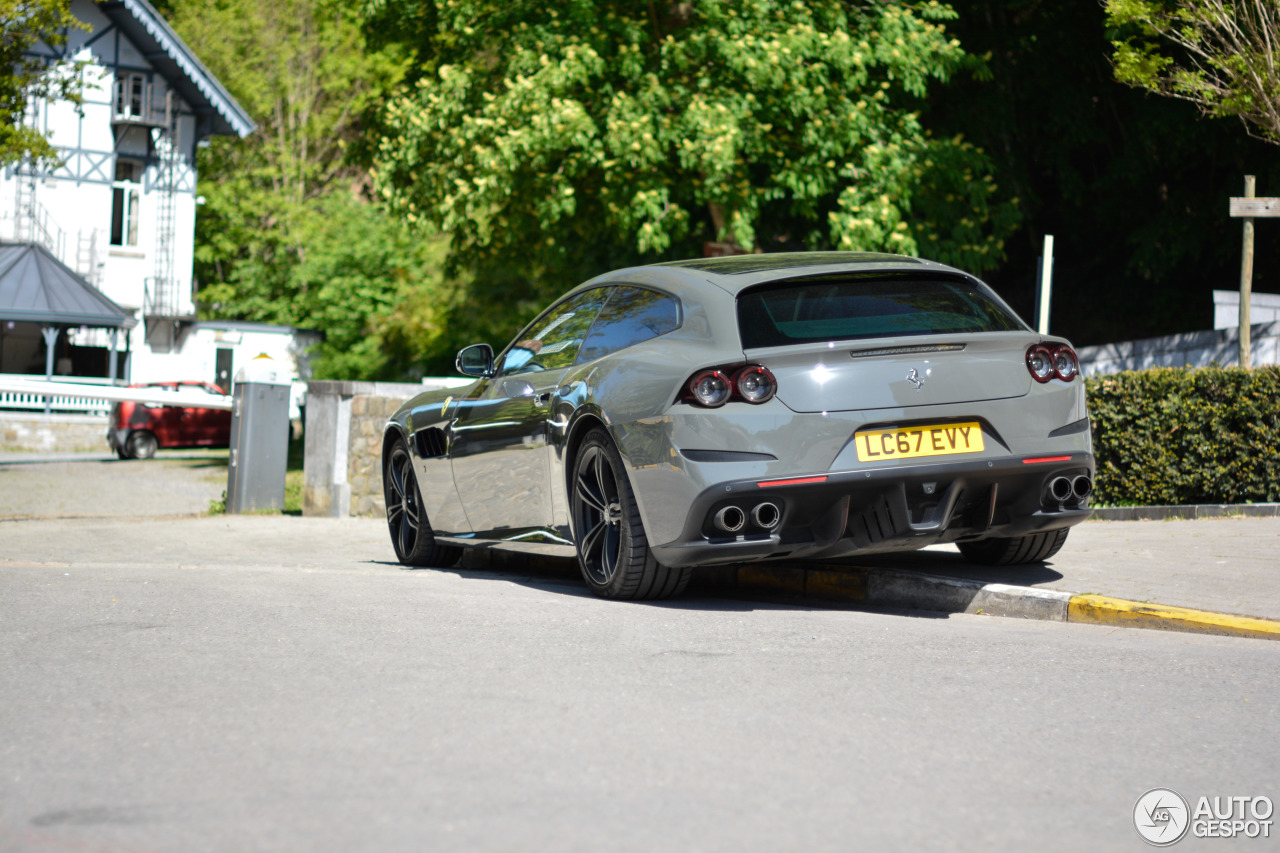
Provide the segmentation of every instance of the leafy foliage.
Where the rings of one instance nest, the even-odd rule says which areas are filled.
[[[1280,6],[1271,0],[1106,0],[1107,23],[1121,34],[1114,43],[1115,75],[1122,82],[1193,103],[1212,117],[1239,117],[1252,135],[1280,145],[1280,71],[1276,64],[1277,41],[1280,37]]]
[[[68,0],[0,0],[0,167],[27,159],[51,165],[59,161],[56,150],[40,131],[24,121],[30,102],[45,98],[81,102],[81,82],[76,63],[56,60],[56,51],[66,44],[68,27],[84,27],[70,13]]]
[[[1280,501],[1280,367],[1270,366],[1251,370],[1232,368],[1178,369],[1164,368],[1089,378],[1087,388],[1097,466],[1096,495],[1102,503],[1148,505]]]
[[[201,153],[201,192],[205,199],[197,220],[196,271],[203,314],[320,329],[327,336],[313,356],[312,369],[317,378],[380,378],[413,372],[413,359],[434,344],[444,325],[438,310],[449,288],[441,276],[440,241],[424,240],[366,198],[367,174],[348,154],[367,133],[365,117],[402,78],[408,62],[398,46],[375,51],[367,45],[357,10],[336,0],[178,0],[168,14],[173,25],[260,125],[249,139],[216,138]],[[424,298],[425,305],[411,309],[401,303]],[[414,344],[405,341],[412,328]],[[386,335],[397,343],[386,347]]]
[[[917,108],[932,86],[960,71],[970,61],[943,25],[955,14],[941,3],[747,0],[660,5],[585,0],[543,5],[494,3],[489,0],[441,0],[433,5],[437,28],[425,57],[431,71],[387,107],[375,171],[376,192],[411,222],[450,233],[452,268],[475,271],[477,300],[500,305],[509,324],[513,305],[526,314],[539,302],[592,274],[626,264],[701,255],[705,241],[723,241],[748,249],[839,248],[917,252],[973,269],[990,269],[1001,257],[1003,239],[1018,217],[1012,201],[997,202],[987,155],[959,138],[932,138],[921,124]]]
[[[1227,197],[1241,194],[1244,174],[1258,175],[1259,195],[1280,193],[1280,164],[1273,147],[1243,134],[1235,121],[1202,119],[1190,103],[1153,95],[1115,81],[1105,11],[1100,3],[1041,0],[950,0],[960,17],[947,26],[970,52],[984,59],[985,79],[962,74],[929,98],[922,119],[940,134],[962,133],[998,161],[1000,194],[1016,196],[1024,219],[1005,243],[1006,261],[984,277],[1023,317],[1031,315],[1044,234],[1056,235],[1051,329],[1082,345],[1204,329],[1212,326],[1212,290],[1237,288],[1240,262],[1240,222],[1227,217]],[[1255,291],[1280,292],[1280,257],[1280,228],[1258,227],[1256,237]]]
[[[312,354],[312,373],[318,378],[369,379],[403,375],[430,353],[443,330],[446,304],[431,289],[442,285],[443,241],[421,240],[396,220],[347,192],[333,192],[291,209],[273,227],[251,235],[239,228],[245,239],[238,247],[249,259],[235,263],[230,279],[205,285],[200,294],[209,314],[322,330],[326,338]],[[225,232],[219,232],[214,240],[235,240]],[[206,241],[197,251],[210,253],[212,243]],[[217,228],[217,220],[204,223],[211,232]]]

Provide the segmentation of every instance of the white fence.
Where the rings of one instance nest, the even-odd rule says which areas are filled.
[[[211,394],[199,388],[173,388],[165,386],[123,387],[111,386],[107,380],[98,378],[78,378],[77,382],[62,381],[50,382],[31,376],[0,375],[0,399],[13,401],[8,405],[0,404],[0,408],[18,408],[43,411],[46,398],[52,398],[51,412],[106,414],[115,401],[134,401],[152,405],[223,409],[232,409],[231,396]]]
[[[1077,348],[1083,374],[1088,376],[1159,367],[1180,367],[1233,366],[1238,364],[1239,330],[1235,327]],[[1251,364],[1255,366],[1280,363],[1280,321],[1262,324],[1250,324]]]
[[[0,410],[13,410],[44,411],[46,403],[45,395],[25,386],[30,382],[43,381],[43,377],[32,375],[0,374],[0,391]],[[50,412],[82,414],[107,414],[113,404],[111,400],[59,395],[50,400]],[[94,377],[58,377],[57,383],[73,383],[80,386],[89,385],[109,385],[109,379]]]

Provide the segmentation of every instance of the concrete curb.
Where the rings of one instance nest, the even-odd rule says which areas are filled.
[[[1087,594],[939,576],[909,570],[839,565],[756,565],[698,569],[690,590],[722,598],[791,598],[816,602],[845,603],[861,607],[952,613],[1222,635],[1280,641],[1280,621]],[[495,549],[484,552],[469,552],[462,564],[465,568],[495,571],[530,571],[566,579],[578,579],[577,565],[571,560],[522,554]]]
[[[1255,504],[1231,504],[1177,505],[1097,508],[1093,510],[1092,520],[1122,521],[1238,517],[1271,517],[1280,516],[1280,503],[1257,503]]]
[[[1280,621],[1107,597],[930,575],[906,570],[836,566],[775,568],[753,566],[721,571],[717,586],[730,586],[747,593],[789,594],[809,599],[846,601],[867,606],[1066,622],[1280,640]]]

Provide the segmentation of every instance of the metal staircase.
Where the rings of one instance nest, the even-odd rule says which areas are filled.
[[[154,349],[169,349],[176,345],[180,321],[192,318],[183,315],[175,264],[176,211],[181,159],[180,124],[173,91],[168,91],[165,98],[164,125],[151,129],[151,140],[156,162],[155,179],[153,186],[156,202],[154,275],[146,281],[144,312],[147,323],[147,338]]]
[[[165,126],[151,130],[157,164],[155,186],[157,207],[154,275],[148,285],[150,301],[147,307],[147,314],[160,317],[173,318],[179,315],[179,297],[174,267],[176,215],[177,174],[180,154],[179,125],[172,91],[166,93]]]
[[[34,241],[35,225],[35,206],[36,176],[33,167],[28,163],[24,162],[15,167],[15,176],[17,183],[14,235],[16,242],[30,242]]]
[[[101,267],[99,259],[98,240],[99,230],[95,228],[90,228],[87,233],[83,230],[77,233],[77,244],[75,262],[75,270],[87,281],[96,288],[101,289]]]

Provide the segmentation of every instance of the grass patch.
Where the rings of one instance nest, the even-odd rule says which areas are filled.
[[[286,471],[284,506],[283,513],[291,515],[301,515],[302,511],[303,491],[303,477],[304,473],[300,468],[296,470],[290,470]]]

